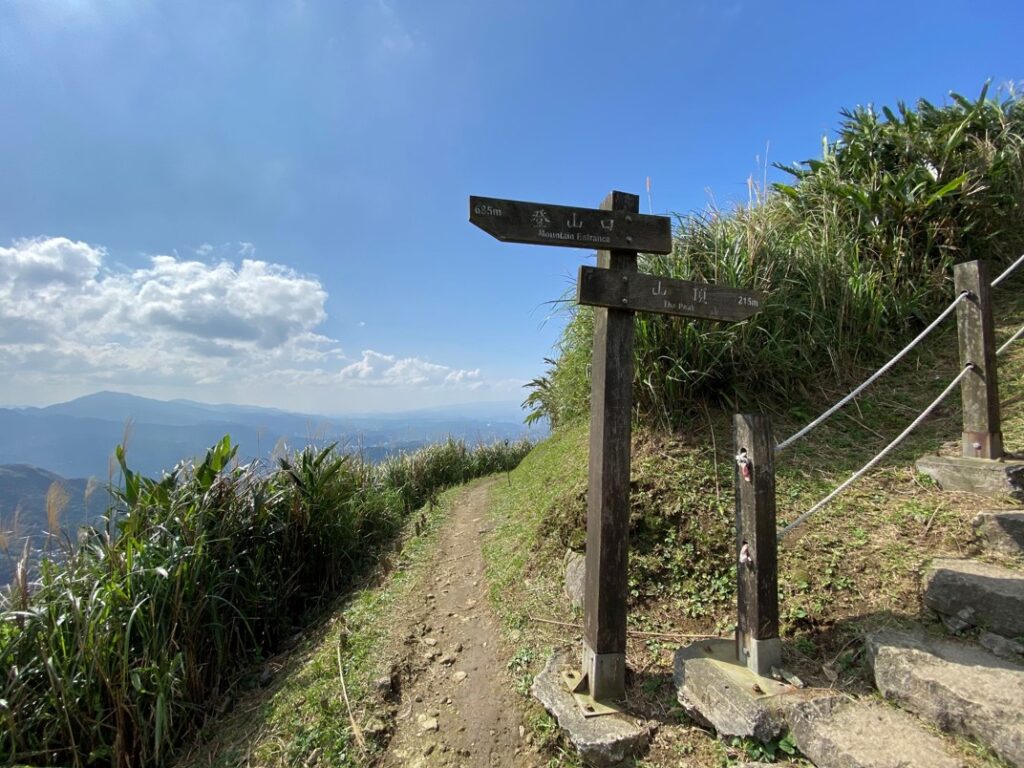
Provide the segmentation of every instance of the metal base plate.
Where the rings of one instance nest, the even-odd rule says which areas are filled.
[[[583,718],[590,718],[610,714],[618,714],[623,711],[613,703],[606,703],[598,702],[589,695],[586,676],[576,671],[562,671],[562,677],[578,705]]]

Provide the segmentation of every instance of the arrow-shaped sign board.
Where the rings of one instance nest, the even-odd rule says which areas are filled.
[[[469,221],[501,241],[603,250],[627,250],[661,254],[671,253],[672,247],[671,221],[668,217],[618,211],[613,211],[471,196],[469,200]]]
[[[760,311],[765,296],[761,292],[730,287],[655,276],[641,273],[581,266],[577,286],[577,302],[581,304],[722,321],[741,321]]]

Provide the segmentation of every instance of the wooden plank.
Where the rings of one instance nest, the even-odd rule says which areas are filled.
[[[664,254],[672,251],[671,221],[668,217],[641,214],[637,211],[625,211],[594,209],[474,196],[469,197],[469,221],[500,241],[592,249],[622,249]]]
[[[780,666],[776,514],[774,459],[774,445],[769,417],[761,414],[738,415],[734,415],[733,436],[736,451],[735,488],[738,576],[738,614],[737,637],[740,656],[756,674],[768,676],[772,666]]]
[[[996,360],[996,348],[989,273],[986,262],[974,261],[954,265],[954,283],[957,294],[967,290],[969,296],[956,307],[961,365],[973,364],[973,371],[964,377],[961,384],[963,411],[962,455],[966,457],[994,459],[1002,458],[1003,452]]]
[[[584,616],[584,672],[587,676],[591,696],[597,700],[618,700],[625,695],[626,614],[628,594],[628,538],[634,326],[632,311],[619,308],[598,308],[594,314],[594,346],[593,351]],[[598,265],[626,273],[636,273],[636,251],[613,250],[598,252]],[[639,196],[613,192],[602,202],[602,208],[618,212],[639,211]]]
[[[757,313],[764,303],[763,292],[730,287],[585,266],[580,266],[577,286],[577,301],[581,304],[721,321],[740,321]]]

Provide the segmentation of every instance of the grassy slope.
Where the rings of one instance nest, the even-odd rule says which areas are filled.
[[[871,473],[816,516],[780,549],[780,605],[787,666],[808,682],[863,694],[871,691],[863,670],[860,637],[870,624],[905,620],[920,613],[918,582],[924,563],[939,554],[968,555],[996,561],[998,557],[980,553],[972,542],[970,520],[978,509],[1009,505],[939,490],[912,469],[917,456],[959,443],[959,398],[955,394],[904,444]],[[729,414],[712,412],[688,433],[667,437],[640,430],[634,439],[631,524],[630,661],[640,675],[631,693],[634,710],[665,723],[646,765],[726,765],[738,751],[707,740],[676,711],[670,683],[671,653],[691,634],[727,634],[734,623],[734,571],[732,560],[732,473]],[[498,524],[487,550],[493,599],[518,650],[511,662],[524,692],[552,647],[578,644],[580,633],[575,628],[546,622],[580,623],[561,591],[562,559],[566,546],[582,549],[585,502],[587,446],[585,424],[561,431],[535,450],[512,475],[512,483],[496,488],[493,513]],[[951,321],[914,359],[905,360],[886,380],[779,458],[777,499],[780,523],[792,520],[862,465],[909,423],[958,371],[955,326]],[[1024,450],[1024,342],[999,358],[1005,441],[1010,450]],[[1000,340],[1024,323],[1024,277],[1019,276],[998,290],[996,315]],[[774,415],[778,437],[786,436],[818,413],[804,410]],[[563,757],[552,760],[559,765],[573,763],[544,715],[534,708],[535,727]],[[999,764],[978,747],[952,742],[971,764]],[[822,402],[832,403],[841,393],[822,393]]]

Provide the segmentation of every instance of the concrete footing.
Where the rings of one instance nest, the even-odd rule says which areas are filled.
[[[1006,458],[998,460],[982,459],[948,456],[929,455],[919,458],[915,465],[918,471],[931,477],[944,490],[963,491],[985,496],[1009,496],[1024,500],[1024,460]]]
[[[617,766],[646,749],[650,740],[651,730],[644,724],[624,714],[609,714],[596,717],[584,717],[577,702],[563,679],[563,672],[576,670],[574,655],[563,651],[554,654],[535,679],[530,692],[557,721],[586,764],[603,768]]]
[[[779,737],[786,728],[784,705],[796,698],[806,698],[811,692],[801,691],[773,679],[756,675],[737,659],[735,641],[716,639],[698,642],[681,648],[675,654],[674,675],[678,700],[694,720],[713,728],[723,737],[745,737],[767,742]]]

